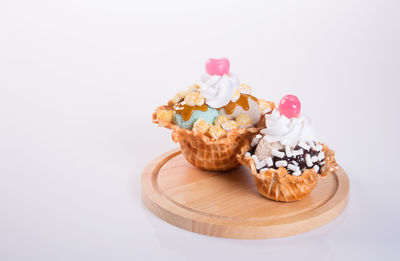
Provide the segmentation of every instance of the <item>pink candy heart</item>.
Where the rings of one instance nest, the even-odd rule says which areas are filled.
[[[223,58],[217,59],[211,58],[207,60],[205,65],[207,74],[212,75],[218,75],[223,76],[221,75],[227,74],[228,76],[230,69],[230,63],[228,59],[227,58]]]

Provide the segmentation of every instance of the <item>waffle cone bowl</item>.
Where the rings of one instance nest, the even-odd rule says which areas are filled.
[[[338,166],[335,160],[334,152],[324,145],[322,150],[325,154],[326,160],[326,164],[321,169],[321,173],[319,174],[313,169],[307,169],[303,171],[302,175],[296,176],[289,174],[285,168],[281,167],[277,169],[270,168],[265,172],[261,173],[257,171],[255,162],[251,156],[245,156],[245,153],[251,149],[250,145],[248,144],[242,147],[241,152],[237,156],[238,161],[250,169],[258,190],[263,196],[276,201],[288,202],[300,200],[309,195],[316,186],[320,178],[325,178],[332,172],[337,170]]]
[[[157,111],[162,109],[165,110],[172,110],[171,106],[161,106],[156,109],[152,116],[153,122],[161,126],[172,130],[172,139],[175,143],[179,142],[182,154],[189,163],[196,167],[204,170],[217,171],[227,171],[239,167],[240,163],[236,157],[242,147],[249,143],[253,136],[259,132],[260,128],[257,126],[249,128],[232,130],[228,132],[226,137],[218,139],[214,139],[202,133],[196,132],[182,128],[172,123],[157,120]],[[259,122],[263,122],[262,118]]]

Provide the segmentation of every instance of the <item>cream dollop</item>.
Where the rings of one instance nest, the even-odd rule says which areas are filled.
[[[317,140],[315,136],[314,129],[312,128],[311,121],[307,116],[303,115],[297,118],[292,118],[290,119],[283,115],[280,115],[279,111],[276,109],[270,114],[266,114],[266,124],[267,128],[261,130],[261,133],[265,135],[263,139],[270,143],[275,142],[279,142],[283,145],[295,146],[300,141],[306,142],[315,141]]]
[[[206,100],[206,104],[210,106],[216,108],[220,108],[226,105],[230,102],[231,98],[240,84],[239,79],[233,74],[226,75],[219,76],[221,75],[209,75],[207,74],[201,77],[201,81],[199,91]]]

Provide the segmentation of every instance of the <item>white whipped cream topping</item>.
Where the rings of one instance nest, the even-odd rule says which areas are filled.
[[[213,76],[206,74],[201,77],[201,81],[199,91],[206,100],[206,104],[211,107],[218,108],[222,107],[226,105],[230,102],[231,98],[240,84],[239,80],[234,74],[226,75],[218,76],[220,75],[213,75]]]
[[[283,145],[295,146],[300,141],[306,142],[315,141],[317,140],[315,136],[314,131],[311,125],[311,120],[307,116],[303,115],[297,118],[292,118],[290,119],[283,115],[280,115],[279,111],[276,109],[270,114],[266,114],[266,124],[267,128],[261,130],[261,133],[265,135],[263,139],[270,143],[275,142],[279,142]]]

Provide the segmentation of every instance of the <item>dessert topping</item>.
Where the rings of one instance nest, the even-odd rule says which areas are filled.
[[[273,166],[273,162],[272,157],[267,157],[266,159],[267,165],[268,167],[272,167]]]
[[[195,84],[188,87],[187,90],[180,91],[173,97],[171,101],[175,104],[180,102],[188,95],[193,92],[198,90],[200,87],[197,85]]]
[[[259,100],[257,101],[259,105],[261,112],[264,114],[268,113],[272,111],[274,107],[274,103],[273,102],[269,102],[265,100],[261,99],[257,99]]]
[[[232,120],[229,120],[225,122],[221,125],[223,129],[229,132],[230,131],[236,129],[238,129],[239,126],[237,122]]]
[[[184,101],[187,105],[192,106],[200,106],[204,104],[204,99],[199,92],[195,91],[187,95],[184,99]]]
[[[287,161],[285,160],[279,160],[281,161],[277,161],[276,160],[275,165],[277,168],[282,167],[286,167],[287,165]]]
[[[220,127],[222,126],[217,125],[213,125],[209,128],[208,133],[208,135],[215,139],[218,139],[224,137],[226,135],[226,131],[225,130]]]
[[[292,154],[292,156],[288,156],[285,151],[285,149],[277,150],[273,149],[272,157],[268,157],[260,162],[256,155],[251,155],[255,163],[257,169],[261,172],[265,172],[266,170],[263,171],[264,167],[272,168],[277,169],[280,167],[286,167],[288,173],[299,177],[306,168],[311,169],[313,168],[318,174],[321,168],[326,162],[324,160],[326,155],[317,152],[311,149],[299,155]],[[303,151],[298,145],[291,151]],[[267,164],[262,164],[264,162]]]
[[[173,122],[174,115],[174,111],[172,110],[166,110],[160,109],[162,110],[158,110],[156,116],[157,120],[167,122]]]
[[[194,123],[192,131],[193,130],[195,132],[199,132],[204,134],[205,133],[207,132],[210,126],[206,121],[200,118],[201,119],[199,119]]]
[[[283,115],[290,119],[299,117],[301,109],[301,104],[297,96],[293,95],[286,95],[280,100],[279,107],[279,112]]]
[[[247,84],[242,83],[241,85],[240,83],[239,89],[240,93],[245,94],[250,94],[252,93],[252,89],[251,86],[250,86]]]
[[[250,107],[249,106],[248,98],[252,99],[257,102],[257,98],[251,95],[243,94],[241,95],[240,95],[239,99],[234,102],[230,101],[227,105],[223,107],[226,113],[228,114],[232,114],[237,106],[239,105],[241,107],[246,111],[248,111]]]
[[[179,103],[174,106],[174,109],[176,113],[181,114],[182,117],[184,121],[188,121],[191,117],[193,113],[193,111],[198,110],[202,111],[206,111],[208,110],[208,106],[204,104],[200,106],[191,106],[187,105],[183,102],[184,103]]]
[[[220,108],[228,104],[236,90],[239,86],[240,82],[238,78],[233,74],[229,73],[230,66],[229,59],[223,58],[221,59],[209,59],[206,63],[206,75],[202,76],[199,90],[202,95],[206,100],[206,103],[210,106],[216,108]]]
[[[252,119],[253,118],[251,118],[246,114],[241,114],[236,117],[236,121],[238,124],[240,128],[245,128],[251,126],[253,124]]]
[[[309,149],[309,145],[305,145],[304,141],[305,142],[312,141],[316,140],[313,129],[311,125],[311,122],[308,117],[304,116],[297,118],[288,118],[284,115],[280,115],[278,110],[274,109],[272,113],[265,115],[266,119],[266,126],[268,127],[260,131],[261,133],[265,135],[265,139],[270,143],[279,141],[282,145],[286,145],[295,146],[300,140],[299,146],[307,150]]]
[[[317,169],[316,166],[318,166],[318,170],[317,173],[319,173],[320,169],[325,163],[325,156],[322,151],[318,152],[311,149],[311,145],[318,146],[313,142],[311,142],[309,150],[304,150],[297,145],[291,150],[293,155],[289,156],[286,152],[286,148],[278,150],[272,148],[272,157],[268,157],[265,159],[268,167],[276,169],[280,167],[286,167],[289,174],[293,175],[298,176],[307,168],[311,169],[312,168]],[[258,159],[255,161],[256,167],[261,165],[257,164],[260,162],[255,154],[251,156]],[[300,154],[292,152],[303,152]],[[256,168],[259,170],[262,168]]]
[[[207,60],[205,66],[207,74],[212,75],[217,75],[221,76],[224,75],[228,75],[230,70],[230,63],[228,59],[227,58],[223,58],[217,59],[211,58]]]
[[[231,74],[229,76],[225,75],[221,76],[216,75],[212,76],[208,75],[204,75],[201,79],[200,87],[199,91],[206,100],[206,103],[210,106],[216,108],[220,108],[228,104],[236,89],[239,85],[239,79],[235,75]]]
[[[228,117],[227,117],[224,115],[219,115],[216,119],[214,123],[216,125],[221,125],[229,120]]]

